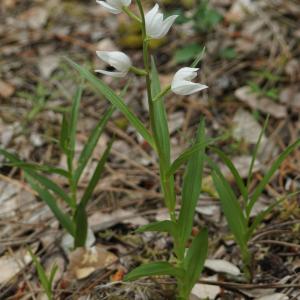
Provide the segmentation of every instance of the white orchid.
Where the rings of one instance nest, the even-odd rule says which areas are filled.
[[[208,86],[198,83],[190,82],[195,78],[196,78],[198,70],[200,70],[198,68],[194,68],[184,67],[177,71],[173,79],[171,87],[172,91],[177,94],[182,95],[189,95],[200,91],[204,89],[208,88]]]
[[[102,6],[104,8],[111,13],[116,14],[118,14],[122,12],[122,8],[124,7],[128,7],[131,3],[131,0],[108,0],[104,1],[96,0],[96,2]]]
[[[96,70],[96,72],[114,77],[121,78],[126,76],[128,72],[132,65],[131,59],[124,53],[119,51],[96,51],[97,56],[108,64],[116,69],[116,71]]]
[[[145,16],[146,33],[149,37],[157,39],[164,37],[168,32],[178,16],[179,15],[173,15],[164,20],[164,18],[163,14],[159,12],[159,6],[157,3]]]

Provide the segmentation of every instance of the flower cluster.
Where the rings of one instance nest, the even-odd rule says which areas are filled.
[[[164,15],[160,12],[158,3],[145,15],[146,34],[148,39],[159,39],[166,36],[178,16],[176,15],[169,16],[168,18],[164,19]],[[196,78],[197,74],[198,68],[194,68],[184,67],[177,71],[173,79],[171,86],[173,93],[181,95],[189,95],[200,91],[207,88],[207,86],[199,83],[192,82],[192,80]],[[117,71],[95,70],[99,73],[115,77],[125,77],[130,70],[134,70],[131,59],[123,52],[115,51],[97,51],[97,56],[102,60],[115,69]],[[101,5],[105,9],[113,14],[117,14],[123,11],[128,12],[127,7],[131,4],[131,0],[111,0],[101,1],[97,0],[97,3]]]

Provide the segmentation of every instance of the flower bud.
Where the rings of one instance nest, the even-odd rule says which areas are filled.
[[[126,76],[129,70],[132,65],[131,59],[124,53],[119,51],[97,51],[96,53],[99,58],[104,61],[108,64],[116,69],[116,71],[96,70],[96,72],[114,77],[121,78]]]
[[[177,71],[173,79],[171,87],[172,91],[176,94],[183,95],[189,95],[200,91],[204,89],[208,88],[208,86],[198,83],[191,82],[197,75],[198,68],[194,68],[184,67]]]
[[[122,7],[124,6],[128,7],[131,3],[131,0],[108,0],[104,1],[96,0],[96,2],[102,6],[104,8],[111,13],[116,14],[118,14],[122,12]]]

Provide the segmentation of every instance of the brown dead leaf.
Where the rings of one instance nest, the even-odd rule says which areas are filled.
[[[250,87],[246,86],[240,88],[235,91],[235,96],[241,101],[247,104],[247,105],[253,109],[256,109],[261,111],[274,117],[279,119],[281,118],[285,118],[287,115],[287,110],[285,106],[276,103],[270,99],[265,97],[260,97],[256,94],[252,92]]]
[[[13,95],[15,91],[15,87],[9,83],[5,82],[1,80],[0,81],[0,96],[4,98],[8,98]]]
[[[112,253],[106,250],[100,245],[96,245],[95,247],[87,248],[79,248],[74,251],[70,254],[70,261],[66,275],[66,278],[71,281],[75,279],[79,280],[87,277],[97,270],[107,267],[113,263],[117,261],[118,258]]]

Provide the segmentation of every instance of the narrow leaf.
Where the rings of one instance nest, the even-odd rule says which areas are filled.
[[[219,149],[215,147],[209,147],[216,153],[217,153],[231,172],[235,179],[237,185],[241,193],[246,204],[248,200],[248,192],[243,180],[238,171],[230,159],[224,152]]]
[[[249,203],[247,207],[247,216],[250,216],[252,210],[259,197],[263,191],[265,187],[270,181],[270,180],[274,174],[279,168],[282,162],[286,159],[288,155],[296,149],[300,144],[300,139],[294,143],[287,147],[279,156],[272,165],[271,167],[260,182],[256,188],[253,194],[250,199]]]
[[[201,189],[203,173],[205,153],[205,123],[204,119],[202,119],[197,133],[196,142],[202,144],[202,146],[199,151],[194,153],[190,158],[187,165],[186,170],[183,181],[182,197],[182,201],[181,206],[178,223],[179,233],[179,241],[183,248],[182,251],[184,251],[185,244],[191,233],[194,219],[195,210],[199,197]]]
[[[56,194],[57,195],[71,207],[72,207],[72,201],[65,191],[54,182],[46,177],[40,174],[39,174],[32,169],[27,168],[25,167],[24,169],[28,174],[42,185],[49,190],[50,190]]]
[[[246,220],[243,214],[243,212],[235,195],[231,187],[222,174],[215,169],[212,174],[213,180],[218,193],[220,198],[222,208],[230,229],[234,236],[236,241],[239,245],[242,251],[246,246],[246,238],[247,229]]]
[[[88,221],[86,212],[86,208],[84,204],[82,203],[81,202],[77,208],[75,216],[76,231],[75,234],[75,241],[74,248],[80,247],[84,247],[85,246],[88,232]]]
[[[175,237],[176,233],[176,223],[173,222],[169,220],[164,220],[166,221],[160,221],[152,223],[142,226],[135,231],[139,233],[146,232],[166,232],[170,234],[171,236]]]
[[[268,115],[264,123],[264,125],[259,135],[257,143],[256,143],[254,151],[252,157],[248,172],[247,183],[247,188],[249,189],[252,177],[252,173],[253,169],[256,159],[260,144],[261,144],[262,139],[267,127],[269,120],[269,115]]]
[[[63,212],[57,205],[55,198],[45,189],[41,188],[28,173],[27,174],[25,170],[25,175],[27,180],[32,187],[38,194],[41,199],[46,203],[51,210],[54,215],[64,229],[65,228],[73,237],[75,233],[75,229],[74,224],[68,215]]]
[[[151,135],[143,124],[126,105],[122,98],[117,95],[114,91],[101,80],[96,77],[85,68],[79,65],[68,58],[65,58],[69,64],[77,70],[81,75],[84,78],[88,81],[97,92],[103,96],[122,112],[128,120],[136,129],[151,146],[155,149],[155,144]]]
[[[186,296],[189,295],[193,287],[198,280],[203,270],[205,261],[207,257],[208,251],[208,234],[207,229],[203,230],[194,238],[185,258],[184,259],[184,267],[186,272],[184,288],[186,292]]]
[[[51,285],[49,285],[49,281],[45,271],[43,267],[39,261],[30,248],[28,248],[28,252],[29,252],[34,264],[37,271],[39,280],[49,300],[53,299],[52,298],[52,296]]]
[[[124,277],[125,282],[126,281],[133,281],[142,277],[149,276],[169,275],[178,278],[183,278],[185,273],[183,269],[174,266],[167,262],[153,262],[155,263],[144,264],[136,268]]]
[[[107,147],[103,155],[99,161],[92,177],[86,189],[80,202],[80,204],[84,207],[85,207],[90,199],[95,188],[101,176],[104,169],[105,164],[107,160],[112,146],[112,141]]]
[[[77,184],[83,171],[91,156],[97,144],[99,139],[105,128],[105,127],[111,116],[114,111],[114,107],[110,107],[104,114],[103,116],[96,126],[93,130],[84,148],[81,153],[78,161],[78,165],[74,175],[74,182]]]
[[[60,135],[59,145],[62,151],[66,154],[68,153],[69,135],[69,126],[67,116],[67,112],[66,112],[64,113],[63,114],[62,124],[61,128]]]

